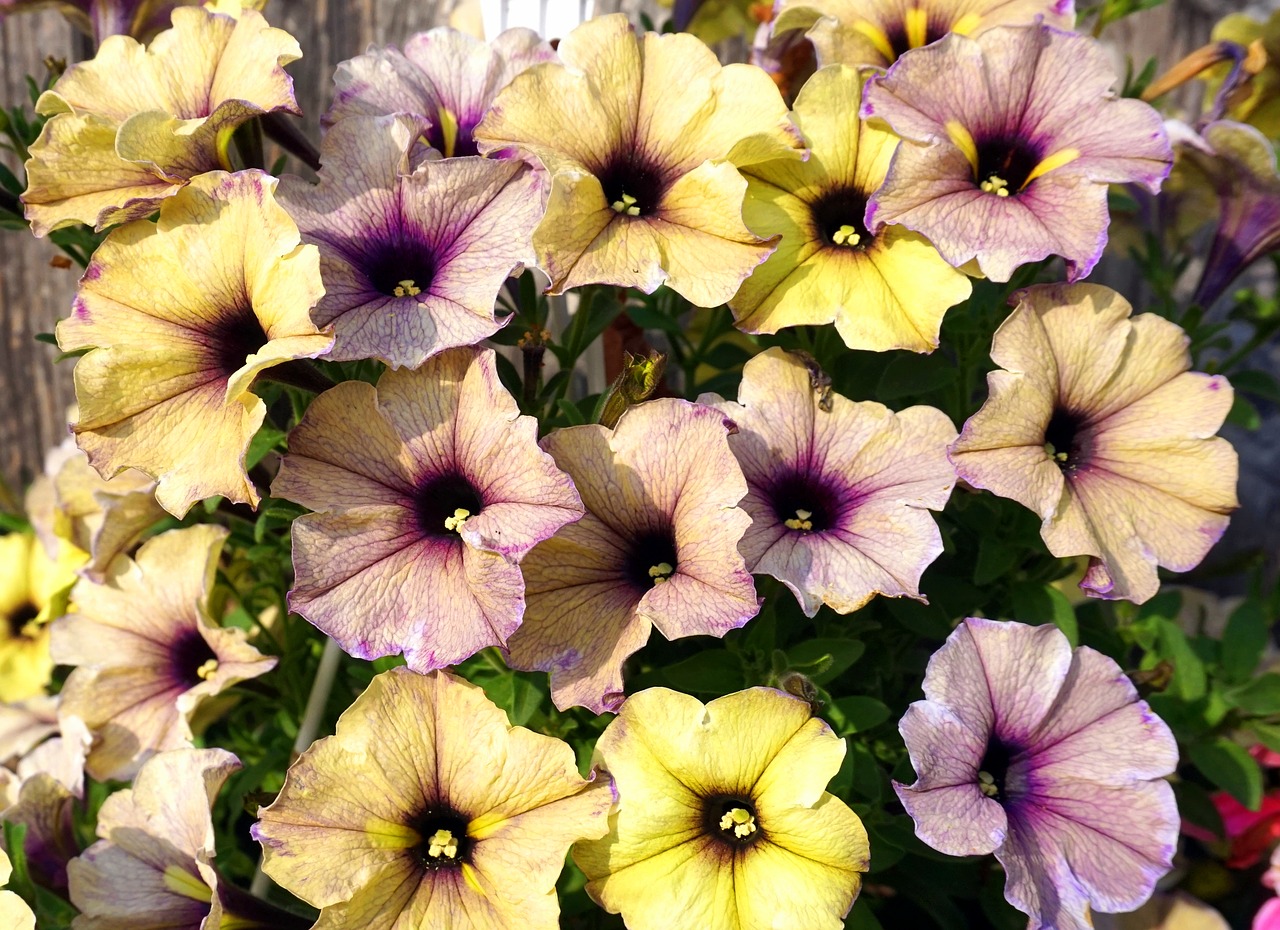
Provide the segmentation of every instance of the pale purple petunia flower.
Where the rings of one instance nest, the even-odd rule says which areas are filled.
[[[271,492],[317,511],[293,523],[293,561],[297,579],[289,595],[290,607],[333,638],[350,654],[366,660],[402,652],[409,667],[422,673],[458,663],[487,646],[504,646],[525,615],[525,584],[519,563],[529,550],[584,513],[572,481],[537,444],[537,420],[523,415],[498,379],[493,351],[459,348],[437,356],[418,369],[386,372],[376,385],[347,381],[317,397],[289,439],[289,449]]]
[[[423,117],[430,125],[423,136],[431,147],[446,157],[479,155],[472,133],[487,112],[494,98],[515,76],[532,65],[557,59],[554,50],[532,30],[521,28],[505,30],[487,44],[455,29],[442,27],[413,35],[405,44],[403,52],[393,46],[371,48],[367,53],[339,64],[335,74],[335,99],[323,122],[329,125],[350,117],[402,113]]]
[[[298,225],[304,242],[318,246],[325,294],[311,314],[319,326],[333,325],[335,344],[329,357],[335,360],[378,358],[395,367],[415,367],[447,348],[478,343],[503,326],[494,316],[495,297],[510,274],[535,261],[531,234],[543,214],[541,182],[534,170],[519,161],[472,157],[425,161],[414,166],[410,153],[425,124],[415,117],[401,116],[347,118],[329,130],[324,141],[319,186],[291,176],[281,180],[277,197]]]
[[[963,621],[930,660],[923,685],[926,700],[913,703],[899,725],[919,779],[912,785],[894,785],[923,842],[951,856],[995,854],[1006,870],[1005,899],[1030,917],[1029,930],[1086,930],[1091,927],[1090,909],[1108,913],[1134,910],[1151,894],[1156,881],[1170,869],[1180,825],[1172,789],[1164,778],[1175,770],[1179,751],[1167,726],[1154,714],[1113,660],[1087,647],[1072,648],[1058,628],[970,618]]]
[[[1158,112],[1138,99],[1116,99],[1110,89],[1116,77],[1101,43],[1087,37],[1039,25],[993,28],[974,38],[953,34],[929,46],[907,52],[886,73],[870,80],[864,96],[862,117],[884,119],[902,139],[882,188],[870,199],[865,220],[873,234],[887,224],[900,224],[927,237],[948,262],[958,267],[975,259],[983,275],[1005,282],[1019,266],[1055,255],[1063,256],[1071,282],[1089,274],[1107,242],[1107,183],[1138,183],[1155,192],[1168,172],[1173,156]]]

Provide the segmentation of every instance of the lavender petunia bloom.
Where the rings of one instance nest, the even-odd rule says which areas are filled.
[[[291,177],[282,180],[277,197],[299,226],[304,242],[318,246],[325,294],[311,314],[317,325],[334,327],[335,345],[329,357],[338,361],[378,357],[394,367],[416,367],[447,348],[474,344],[496,332],[503,325],[493,317],[497,293],[510,273],[535,261],[531,235],[542,215],[541,183],[535,171],[520,161],[474,157],[426,161],[412,168],[410,153],[425,124],[413,117],[400,116],[347,118],[329,130],[324,140],[319,186]]]
[[[457,30],[443,27],[414,35],[405,44],[403,52],[393,46],[369,49],[365,54],[339,64],[335,74],[335,98],[323,121],[330,125],[353,116],[370,116],[406,113],[423,118],[430,124],[423,135],[431,147],[446,157],[479,155],[472,133],[487,112],[494,98],[516,75],[535,64],[556,60],[556,52],[532,30],[521,28],[505,30],[487,44]]]
[[[1173,123],[1169,128],[1177,149],[1178,160],[1175,172],[1183,186],[1204,186],[1211,190],[1216,200],[1217,227],[1194,298],[1201,306],[1210,306],[1251,263],[1280,247],[1280,181],[1275,148],[1259,130],[1244,123],[1222,120],[1209,123],[1199,134],[1185,125]]]
[[[746,364],[737,404],[710,393],[698,401],[713,406],[738,426],[728,442],[746,477],[749,490],[741,505],[753,519],[739,547],[751,571],[775,576],[791,589],[809,617],[824,603],[842,614],[858,609],[877,594],[921,598],[919,583],[922,572],[943,550],[941,535],[929,511],[944,508],[956,478],[945,451],[958,434],[946,415],[930,407],[916,406],[896,413],[876,402],[855,403],[814,381],[812,371],[800,358],[772,348]]]
[[[537,420],[523,415],[499,381],[493,350],[455,349],[434,358],[417,370],[386,372],[376,386],[348,381],[318,396],[295,431],[271,492],[317,511],[293,523],[293,561],[297,579],[288,599],[291,607],[338,642],[352,656],[369,659],[403,652],[408,666],[421,673],[455,664],[488,646],[504,646],[525,615],[524,583],[519,562],[531,548],[583,514],[572,480],[537,445]]]
[[[1107,242],[1107,183],[1138,183],[1156,192],[1173,158],[1159,113],[1138,99],[1116,99],[1109,89],[1116,79],[1104,48],[1096,40],[1044,26],[996,27],[974,38],[953,34],[930,46],[905,53],[884,75],[872,78],[865,91],[862,117],[883,119],[903,138],[883,185],[867,204],[866,227],[874,233],[887,224],[900,224],[927,237],[948,262],[958,267],[976,259],[983,275],[1005,282],[1020,265],[1055,255],[1064,257],[1070,282],[1088,275]]]
[[[1179,751],[1167,726],[1153,714],[1115,661],[1085,646],[1073,650],[1058,628],[971,618],[963,621],[929,662],[923,686],[926,700],[913,703],[899,725],[919,780],[911,785],[894,785],[923,842],[947,854],[959,856],[994,853],[1006,870],[1005,899],[1031,917],[1028,930],[1089,930],[1091,909],[1108,913],[1134,910],[1151,894],[1156,881],[1170,869],[1180,824],[1172,789],[1163,779],[1175,770]]]

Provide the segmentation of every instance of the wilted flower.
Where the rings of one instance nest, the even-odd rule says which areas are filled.
[[[748,226],[760,236],[782,235],[777,250],[752,273],[729,303],[741,329],[753,333],[774,333],[787,326],[835,322],[838,333],[851,348],[881,351],[901,347],[924,353],[937,347],[940,323],[947,308],[967,298],[972,290],[967,276],[951,267],[923,237],[900,226],[885,226],[873,237],[863,223],[869,196],[882,184],[899,139],[852,118],[860,107],[862,80],[855,70],[838,65],[820,70],[807,82],[796,100],[793,117],[812,150],[808,161],[774,160],[745,168],[749,188],[742,214]]]
[[[562,741],[509,725],[505,715],[478,687],[441,671],[423,675],[401,668],[380,674],[339,719],[335,735],[315,743],[291,768],[277,800],[261,810],[253,834],[264,846],[264,870],[283,887],[322,911],[319,924],[329,930],[362,930],[369,927],[449,927],[455,930],[551,930],[559,925],[555,885],[568,847],[574,840],[603,836],[614,797],[608,778],[589,782],[579,777],[572,748]]]
[[[883,187],[870,199],[866,227],[877,235],[885,224],[901,224],[928,237],[947,261],[958,267],[974,259],[987,278],[1006,282],[1018,266],[1058,254],[1065,259],[1069,281],[1088,275],[1106,244],[1108,183],[1138,183],[1156,192],[1173,159],[1159,113],[1140,100],[1118,99],[1108,90],[1116,78],[1105,50],[1095,39],[1042,26],[992,28],[973,39],[954,34],[901,60],[868,83],[861,115],[885,120],[902,139]]]
[[[1174,124],[1171,128],[1178,158],[1175,170],[1182,186],[1199,183],[1213,192],[1218,220],[1194,299],[1206,308],[1222,295],[1239,274],[1261,257],[1280,248],[1280,174],[1273,145],[1254,126],[1225,120],[1211,122],[1198,133],[1185,126]],[[1212,218],[1202,213],[1196,219]]]
[[[858,893],[869,855],[866,833],[857,815],[824,788],[840,767],[846,746],[822,720],[812,717],[809,703],[777,690],[753,687],[703,704],[693,697],[656,687],[631,696],[596,743],[596,760],[614,779],[619,797],[607,837],[575,844],[573,857],[588,878],[587,892],[608,911],[621,914],[630,930],[662,930],[695,924],[725,930],[783,927],[838,930]]]
[[[746,623],[760,609],[754,586],[737,546],[751,518],[737,506],[748,488],[728,445],[725,416],[710,408],[674,399],[658,399],[627,409],[613,431],[596,424],[556,430],[543,439],[543,446],[573,480],[588,513],[530,552],[523,563],[527,603],[524,623],[507,644],[512,667],[549,671],[555,706],[583,705],[598,713],[616,709],[623,699],[622,664],[645,644],[654,625],[669,639],[699,634],[719,636]]]
[[[302,56],[296,41],[287,33],[268,26],[260,14],[247,10],[238,18],[194,8],[173,10],[174,27],[158,35],[147,48],[125,35],[107,39],[92,60],[74,65],[37,101],[36,112],[50,118],[33,146],[26,167],[29,187],[22,197],[33,232],[39,237],[62,226],[83,223],[100,228],[148,216],[202,172],[231,167],[225,152],[233,129],[252,118],[273,111],[299,112],[284,65]]]
[[[300,243],[297,227],[272,198],[276,180],[259,171],[205,173],[161,206],[159,222],[137,221],[111,233],[95,253],[83,277],[71,316],[57,325],[58,344],[65,351],[94,349],[78,361],[75,371],[79,418],[72,428],[93,466],[107,478],[133,466],[157,478],[156,498],[167,511],[182,517],[197,500],[217,495],[256,505],[259,494],[244,470],[244,456],[265,415],[265,405],[249,388],[261,371],[293,359],[317,357],[328,350],[333,338],[317,329],[307,314],[322,294],[317,249]]]
[[[1223,376],[1192,372],[1187,336],[1178,326],[1152,313],[1130,318],[1132,308],[1120,295],[1104,287],[1082,284],[1038,286],[1019,292],[1017,307],[995,333],[991,358],[1003,369],[988,374],[989,399],[967,423],[950,451],[959,476],[974,486],[1017,501],[1042,517],[1041,534],[1050,552],[1061,557],[1089,555],[1089,567],[1079,587],[1095,596],[1144,602],[1158,591],[1157,564],[1182,572],[1195,567],[1225,530],[1236,501],[1237,456],[1229,443],[1214,436],[1232,405],[1232,388]]]
[[[552,294],[588,283],[611,283],[652,292],[663,282],[699,306],[716,306],[731,297],[744,277],[772,251],[772,245],[755,237],[740,220],[745,183],[737,168],[789,154],[799,158],[799,140],[776,87],[764,72],[742,64],[723,67],[705,44],[686,34],[637,36],[623,14],[589,20],[570,33],[557,48],[563,63],[540,64],[519,75],[499,96],[474,135],[483,153],[512,147],[537,158],[552,176],[547,212],[533,239],[540,266],[550,275]]]
[[[336,340],[330,357],[338,361],[376,357],[394,366],[417,367],[427,358],[451,347],[474,344],[496,332],[502,324],[493,318],[496,295],[510,272],[534,261],[530,236],[542,215],[540,180],[524,162],[473,157],[428,161],[411,168],[410,153],[425,124],[404,115],[345,119],[330,129],[324,139],[319,187],[293,177],[281,181],[278,198],[300,227],[303,240],[319,247],[325,294],[311,315],[319,325],[333,325]]]
[[[0,922],[12,930],[35,930],[35,916],[24,900],[12,891],[0,890]],[[0,886],[7,884],[12,872],[10,860],[4,851],[0,849]]]
[[[310,923],[278,910],[222,882],[214,866],[215,839],[210,809],[227,778],[242,767],[234,754],[216,749],[178,749],[155,756],[140,769],[131,788],[112,794],[102,805],[97,822],[98,840],[68,866],[71,902],[82,912],[75,920],[77,930],[207,930],[231,928],[238,930],[300,930]]]
[[[31,533],[11,533],[0,537],[0,702],[17,701],[43,694],[52,674],[53,662],[50,658],[48,623],[63,613],[67,606],[67,594],[76,580],[74,569],[80,560],[67,546],[61,551],[57,561],[51,559]]]
[[[920,598],[920,574],[943,550],[940,533],[928,510],[944,507],[956,478],[945,452],[957,433],[944,413],[919,405],[896,413],[875,402],[854,403],[814,380],[815,373],[801,359],[774,347],[747,362],[737,404],[705,394],[698,401],[715,407],[738,427],[728,442],[746,477],[749,491],[740,505],[753,519],[739,546],[751,572],[775,576],[791,589],[809,617],[824,603],[842,614],[858,609],[876,594]]]
[[[155,499],[155,481],[136,469],[127,469],[111,479],[103,479],[89,463],[85,455],[70,437],[46,454],[44,473],[35,479],[28,490],[24,504],[35,531],[47,554],[55,558],[67,542],[89,556],[88,562],[81,568],[81,573],[98,580],[113,558],[134,546],[145,531],[163,517],[165,512]]]
[[[907,51],[933,43],[948,34],[975,35],[993,27],[1003,25],[1026,25],[1038,21],[1070,30],[1075,20],[1074,0],[784,0],[774,28],[775,34],[804,28],[823,65],[839,63],[854,66],[888,67]]]
[[[1247,75],[1238,87],[1229,89],[1225,103],[1225,117],[1254,125],[1268,138],[1280,137],[1280,10],[1276,10],[1265,20],[1255,19],[1247,13],[1234,13],[1226,16],[1213,27],[1211,38],[1216,43],[1233,43],[1243,48],[1255,48],[1263,53],[1257,57],[1258,68]],[[1227,70],[1223,64],[1218,70]]]
[[[57,663],[75,667],[63,687],[60,714],[80,716],[97,737],[86,766],[95,779],[127,779],[154,753],[191,745],[193,716],[204,702],[241,680],[256,677],[275,667],[276,658],[263,656],[247,642],[243,630],[219,627],[209,613],[209,596],[227,530],[206,524],[167,532],[144,543],[134,561],[120,555],[111,565],[102,585],[84,578],[72,592],[77,611],[58,620],[52,631],[52,654]]]
[[[925,700],[913,703],[899,725],[919,780],[911,785],[894,785],[923,842],[951,856],[995,854],[1006,870],[1005,899],[1031,917],[1030,929],[1088,930],[1091,910],[1113,912],[1133,910],[1150,896],[1156,880],[1170,869],[1180,822],[1172,790],[1164,778],[1176,769],[1179,750],[1167,726],[1153,714],[1115,661],[1087,647],[1073,649],[1058,628],[967,618],[930,660],[923,685]]]
[[[335,639],[351,655],[367,659],[403,652],[409,667],[422,672],[458,663],[486,646],[504,645],[524,614],[524,585],[519,562],[532,547],[581,515],[583,508],[571,481],[537,445],[537,420],[522,415],[498,378],[493,350],[455,349],[434,357],[419,369],[385,372],[376,388],[364,382],[346,382],[316,398],[289,440],[289,447],[272,492],[318,512],[298,518],[293,525],[293,558],[297,579],[288,599],[292,608]]]
[[[446,157],[479,155],[473,133],[497,95],[516,75],[535,64],[557,60],[554,50],[532,30],[520,28],[503,31],[487,44],[454,28],[436,28],[410,37],[402,52],[394,46],[372,47],[365,54],[339,64],[336,70],[334,101],[324,119],[329,125],[353,116],[379,116],[399,113],[420,117],[429,124],[423,135],[427,144]]]

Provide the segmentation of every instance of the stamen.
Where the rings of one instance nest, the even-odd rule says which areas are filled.
[[[1055,447],[1052,443],[1046,442],[1043,447],[1045,452],[1050,458],[1060,462],[1066,462],[1069,456],[1068,452],[1057,452]]]
[[[629,194],[623,193],[620,199],[611,204],[612,209],[616,212],[625,214],[631,216],[639,216],[641,211],[637,203],[637,199]]]
[[[421,290],[412,279],[404,279],[399,281],[393,292],[395,297],[416,296],[420,294]]]
[[[199,666],[196,672],[197,677],[203,680],[208,680],[216,674],[219,664],[217,658],[212,658],[207,660]]]
[[[999,794],[999,789],[995,783],[994,775],[986,771],[978,771],[978,781],[981,792],[987,797],[996,798]]]
[[[812,514],[811,510],[797,509],[795,518],[785,520],[784,524],[788,529],[797,530],[810,531],[814,527],[811,520]]]
[[[995,194],[996,196],[1004,198],[1010,195],[1007,181],[995,175],[991,175],[988,179],[983,181],[979,186],[982,191]]]
[[[470,511],[464,508],[458,508],[454,510],[453,515],[445,519],[444,524],[447,531],[460,531],[464,524],[472,515]]]
[[[458,849],[458,842],[451,831],[444,829],[437,829],[428,840],[428,856],[435,858],[442,858],[453,859],[457,857]]]
[[[742,839],[756,832],[756,824],[755,819],[751,812],[739,807],[735,807],[726,812],[719,822],[720,828],[727,832],[732,832],[736,838]]]
[[[667,562],[662,562],[649,568],[648,573],[649,577],[652,578],[655,585],[666,582],[675,571],[674,566]]]
[[[833,242],[838,245],[846,245],[852,247],[857,246],[860,241],[860,236],[856,231],[855,227],[847,224],[840,226],[836,232],[832,235]]]

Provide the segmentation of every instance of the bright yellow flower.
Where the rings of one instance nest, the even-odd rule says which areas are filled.
[[[217,168],[230,168],[226,149],[234,128],[257,116],[277,110],[298,113],[291,80],[282,67],[302,56],[296,40],[286,32],[269,27],[259,13],[247,9],[237,17],[186,6],[173,11],[173,28],[160,33],[147,47],[124,35],[104,40],[94,59],[73,66],[37,101],[36,112],[49,118],[26,164],[29,187],[22,197],[34,235],[41,236],[60,227],[82,222],[98,229],[151,215],[163,200],[174,195],[194,177]]]
[[[841,765],[846,746],[822,720],[812,717],[809,703],[774,689],[754,688],[717,699],[704,706],[693,697],[655,687],[631,696],[596,744],[596,759],[614,778],[619,801],[606,837],[576,844],[573,857],[589,879],[587,893],[610,912],[622,914],[629,930],[666,930],[689,927],[718,930],[838,930],[857,895],[870,860],[867,835],[858,817],[841,801],[823,789]]]
[[[772,244],[756,238],[740,219],[745,183],[737,168],[799,152],[799,141],[776,86],[761,69],[739,64],[723,67],[703,42],[686,34],[637,36],[621,14],[590,20],[573,31],[558,46],[561,63],[540,63],[521,73],[503,90],[474,134],[483,152],[514,148],[536,157],[552,176],[546,215],[533,237],[540,265],[550,275],[552,294],[587,283],[610,283],[651,292],[664,282],[699,306],[715,306],[730,298],[743,278],[772,251]]]
[[[47,624],[66,610],[68,592],[77,579],[73,571],[83,560],[83,553],[65,546],[58,561],[51,560],[32,534],[14,533],[0,537],[0,701],[13,702],[43,694],[54,666],[49,655],[49,636]]]
[[[300,244],[298,228],[273,198],[276,180],[258,171],[205,173],[161,206],[159,222],[137,221],[112,232],[96,252],[83,277],[72,315],[56,327],[63,351],[93,348],[74,369],[80,419],[72,427],[95,469],[109,477],[131,466],[157,478],[156,498],[165,509],[181,518],[195,501],[217,495],[256,505],[259,497],[243,466],[247,446],[265,417],[265,404],[249,389],[258,373],[293,359],[312,358],[327,352],[333,340],[314,326],[308,313],[323,293],[316,246]]]
[[[864,222],[868,198],[884,181],[899,138],[857,120],[863,83],[856,70],[838,64],[816,72],[797,96],[793,117],[812,149],[808,161],[774,160],[744,168],[749,183],[743,218],[758,236],[782,236],[778,249],[748,277],[730,303],[740,328],[752,333],[774,333],[786,326],[822,324],[834,321],[838,332],[850,348],[879,351],[902,348],[925,353],[937,347],[941,322],[946,309],[967,298],[972,290],[969,279],[946,262],[926,239],[902,226],[886,226],[873,236]]]

